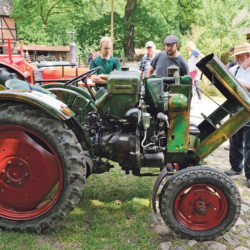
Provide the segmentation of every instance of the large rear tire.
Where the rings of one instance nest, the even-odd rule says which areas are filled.
[[[62,121],[58,120],[39,110],[25,104],[21,104],[5,103],[7,104],[0,104],[0,187],[1,194],[0,199],[0,227],[4,229],[23,231],[31,231],[40,232],[45,229],[52,226],[59,220],[65,217],[76,205],[79,201],[82,193],[85,181],[86,175],[85,163],[83,157],[83,151],[74,134]]]
[[[190,238],[203,241],[204,240],[211,240],[225,233],[234,225],[240,214],[240,210],[241,204],[240,195],[236,186],[226,175],[214,169],[207,167],[189,167],[191,168],[183,169],[171,177],[165,184],[160,194],[160,198],[159,202],[161,215],[165,223],[176,233],[182,237],[186,238]]]
[[[4,85],[7,80],[12,79],[17,79],[24,80],[21,76],[16,73],[12,72],[8,69],[3,67],[0,67],[0,84],[3,85]]]

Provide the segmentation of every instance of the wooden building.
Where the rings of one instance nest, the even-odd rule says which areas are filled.
[[[17,49],[16,44],[18,38],[17,37],[17,31],[15,21],[10,16],[11,12],[13,8],[13,4],[11,0],[0,0],[0,54],[6,54],[8,53],[7,48],[7,42],[9,37],[11,41],[12,53],[17,53]]]
[[[70,52],[70,47],[68,46],[59,46],[39,45],[26,45],[24,44],[23,48],[25,53],[29,52],[28,53],[32,61],[35,60],[53,60],[60,61],[69,60]]]

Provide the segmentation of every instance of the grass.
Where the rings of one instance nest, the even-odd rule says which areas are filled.
[[[161,239],[154,230],[150,228],[150,214],[152,213],[151,202],[151,198],[153,186],[156,177],[137,177],[130,175],[125,175],[121,169],[117,166],[109,172],[101,175],[93,175],[89,177],[80,203],[66,219],[58,223],[57,226],[40,235],[36,234],[23,233],[0,231],[1,242],[0,243],[0,249],[156,249]]]

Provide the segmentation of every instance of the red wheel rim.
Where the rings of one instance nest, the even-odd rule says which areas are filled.
[[[0,217],[15,220],[26,220],[38,217],[50,210],[58,200],[62,191],[63,185],[63,173],[61,163],[59,157],[51,145],[43,138],[35,132],[23,127],[14,125],[0,125],[0,205]]]
[[[178,221],[186,227],[193,230],[208,230],[213,228],[219,225],[225,218],[227,214],[228,210],[228,205],[227,200],[224,194],[217,188],[211,185],[207,184],[194,184],[182,190],[178,195],[175,200],[174,205],[174,212],[176,217]]]

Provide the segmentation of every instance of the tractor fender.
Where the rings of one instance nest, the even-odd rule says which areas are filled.
[[[72,110],[75,114],[75,118],[80,124],[84,123],[85,119],[90,111],[91,112],[98,110],[93,100],[87,91],[82,88],[78,87],[71,86],[69,87],[64,87],[64,85],[52,84],[51,83],[49,88],[45,87],[46,90],[48,90],[55,95]],[[48,84],[44,85],[43,86],[43,87],[47,85]]]
[[[68,108],[68,106],[59,100],[50,95],[41,92],[29,90],[25,90],[13,89],[11,90],[6,90],[0,91],[0,102],[19,102],[26,103],[39,109],[44,111],[45,112],[58,119],[65,121],[73,117],[74,116],[74,112]]]
[[[168,175],[168,171],[167,168],[163,168],[156,180],[154,185],[152,197],[152,201],[153,211],[157,214],[158,211],[157,210],[156,205],[158,196],[159,188],[160,190],[160,185],[164,178]]]
[[[74,86],[70,86],[64,87],[65,83],[62,83],[58,82],[56,83],[52,83],[44,84],[42,87],[46,89],[51,89],[58,88],[69,89],[89,99],[91,99],[91,97],[86,88]]]
[[[93,151],[91,143],[86,133],[78,122],[75,118],[75,113],[64,103],[58,99],[56,99],[53,95],[49,95],[38,91],[17,89],[13,89],[11,90],[6,90],[0,91],[0,103],[9,102],[19,102],[28,104],[37,108],[41,110],[55,118],[63,121],[73,130],[79,141],[81,145],[84,150],[88,150],[90,156],[95,157]]]
[[[18,67],[14,64],[11,64],[6,61],[1,61],[0,66],[0,67],[2,66],[11,71],[12,72],[16,73],[17,74],[23,78],[26,79],[29,77],[30,77],[30,72],[28,71],[24,71],[24,72]]]

